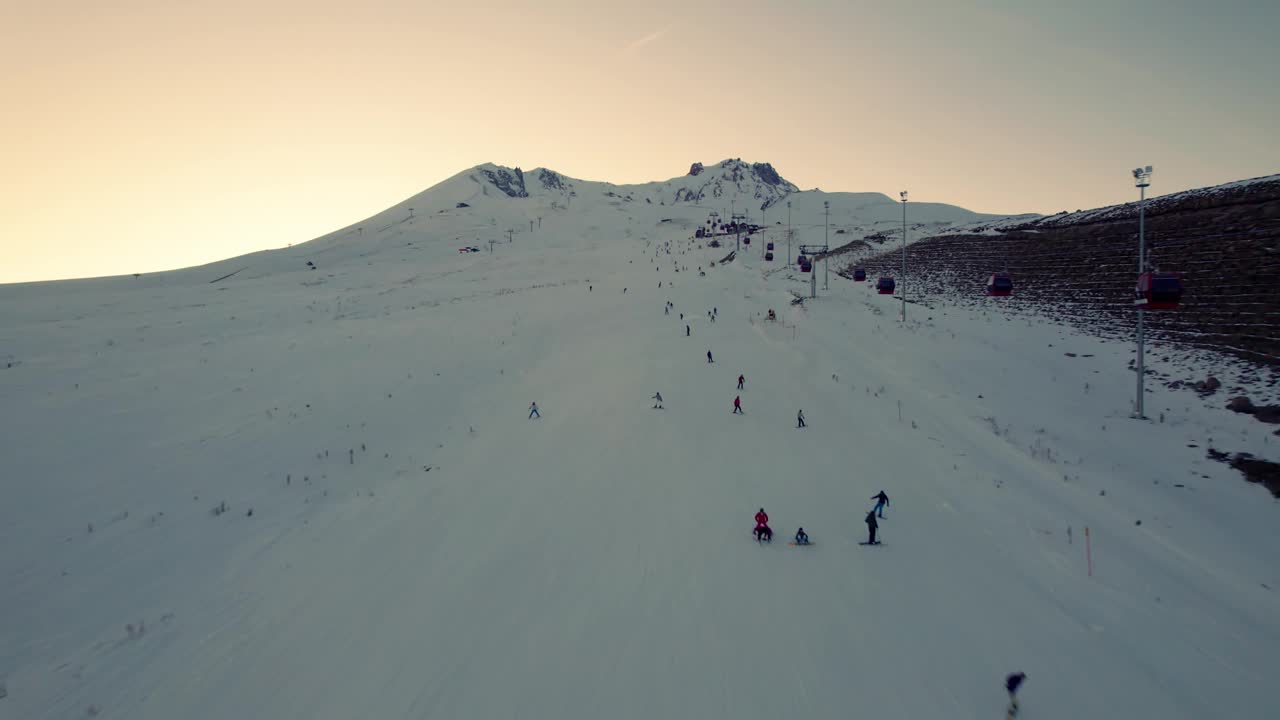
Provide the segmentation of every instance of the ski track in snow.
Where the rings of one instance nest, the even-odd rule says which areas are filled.
[[[1280,658],[1276,502],[1224,465],[1204,459],[1210,445],[1269,456],[1268,428],[1188,393],[1150,386],[1149,411],[1166,422],[1129,420],[1131,347],[1057,326],[959,308],[909,308],[904,326],[895,300],[831,274],[831,292],[793,307],[790,290],[808,291],[808,275],[760,261],[757,244],[725,266],[708,267],[729,249],[702,249],[686,237],[710,208],[590,200],[581,183],[571,213],[451,185],[439,194],[443,214],[416,198],[419,217],[358,238],[346,229],[314,244],[161,275],[0,287],[0,340],[15,364],[0,373],[0,448],[5,459],[0,649],[0,718],[646,718],[1003,718],[1003,674],[1023,669],[1022,718],[1277,718],[1280,706],[1265,674]],[[458,254],[490,227],[520,227],[544,213],[544,228],[479,254]],[[890,494],[879,547],[860,547],[872,494]],[[776,543],[751,541],[752,514],[763,505],[771,515]],[[464,201],[502,220],[485,224],[452,207]],[[785,545],[800,524],[818,544],[802,549]],[[744,416],[730,415],[740,372]],[[797,242],[821,239],[823,226],[808,224]],[[1093,577],[1085,565],[1085,527],[1092,543]],[[390,226],[390,210],[364,225]]]

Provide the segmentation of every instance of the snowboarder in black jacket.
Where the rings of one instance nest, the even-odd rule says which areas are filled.
[[[1018,704],[1016,697],[1017,690],[1026,678],[1026,674],[1022,672],[1017,672],[1007,676],[1005,685],[1010,697],[1011,707],[1016,709]]]
[[[878,501],[873,511],[881,518],[883,518],[883,508],[889,504],[889,498],[882,489],[878,494],[870,498]]]
[[[871,545],[878,544],[876,537],[878,527],[878,523],[875,512],[871,511],[866,515],[865,520],[868,528],[869,538],[867,544]]]

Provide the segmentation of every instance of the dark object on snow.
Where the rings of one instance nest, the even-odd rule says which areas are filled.
[[[463,202],[459,202],[457,203],[456,203],[455,207],[459,209],[465,208],[469,208],[470,207],[468,203]]]
[[[1217,391],[1221,385],[1220,381],[1214,376],[1210,375],[1203,381],[1195,383],[1194,387],[1195,391],[1203,396],[1207,396]]]
[[[754,532],[758,542],[764,542],[766,541],[771,542],[772,538],[772,530],[766,525],[756,526]]]
[[[809,544],[809,538],[807,534],[802,527],[797,530],[795,537],[795,542],[798,544]]]
[[[1017,691],[1026,678],[1026,674],[1022,672],[1019,672],[1008,675],[1005,682],[1005,686],[1010,696],[1011,700],[1014,700]]]
[[[1229,400],[1226,406],[1227,409],[1239,413],[1252,414],[1255,408],[1250,399],[1246,396],[1237,396]]]
[[[867,512],[865,519],[868,529],[869,535],[868,544],[874,544],[877,542],[876,535],[878,527],[875,511]]]
[[[1257,458],[1249,453],[1237,453],[1233,455],[1209,447],[1207,454],[1209,459],[1224,462],[1243,474],[1248,482],[1262,484],[1275,498],[1280,499],[1280,464]]]

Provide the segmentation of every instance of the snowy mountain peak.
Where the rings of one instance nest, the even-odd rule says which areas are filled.
[[[523,171],[518,167],[511,169],[487,163],[476,167],[477,172],[487,180],[489,184],[510,197],[517,198],[524,198],[529,196],[526,188]]]
[[[674,191],[669,201],[675,203],[698,203],[721,199],[732,199],[745,198],[750,205],[765,209],[791,193],[799,192],[799,188],[786,180],[768,163],[748,163],[738,159],[725,159],[718,164],[709,172],[702,163],[693,163],[687,176],[671,181]]]

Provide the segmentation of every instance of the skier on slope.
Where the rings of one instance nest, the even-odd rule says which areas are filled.
[[[772,531],[768,524],[768,516],[762,507],[755,516],[756,526],[753,532],[755,533],[757,541],[767,540],[771,541],[772,535]]]
[[[738,380],[737,389],[741,390],[744,389],[744,385],[745,379],[744,375],[740,374]]]
[[[809,544],[809,538],[807,534],[801,526],[797,531],[795,536],[795,540],[796,544],[803,545]]]
[[[876,537],[878,526],[875,513],[876,512],[872,511],[866,515],[865,520],[868,528],[869,538],[866,544],[870,545],[879,544]]]
[[[707,361],[708,363],[712,363],[714,362],[712,356],[712,354],[710,350],[708,350],[706,356],[707,354]]]
[[[655,395],[651,398],[655,400],[655,404],[653,407],[656,409],[663,409],[663,400],[660,392],[655,392]]]
[[[806,427],[805,419],[803,413],[802,409],[798,411],[797,420],[797,428],[802,428]]]
[[[732,414],[744,414],[743,409],[742,411],[740,400],[740,396],[735,396]]]
[[[690,327],[687,323],[686,325],[686,336],[689,337],[690,335]]]
[[[540,414],[536,402],[531,402],[530,409],[529,420],[536,416],[540,419]]]
[[[882,489],[878,494],[871,497],[871,499],[877,500],[877,503],[873,510],[880,518],[883,518],[883,508],[889,504],[889,498]]]
[[[1007,713],[1007,719],[1010,720],[1017,717],[1019,709],[1016,693],[1021,684],[1025,681],[1026,677],[1025,673],[1021,672],[1017,672],[1007,676],[1005,683],[1010,699],[1010,704]]]

